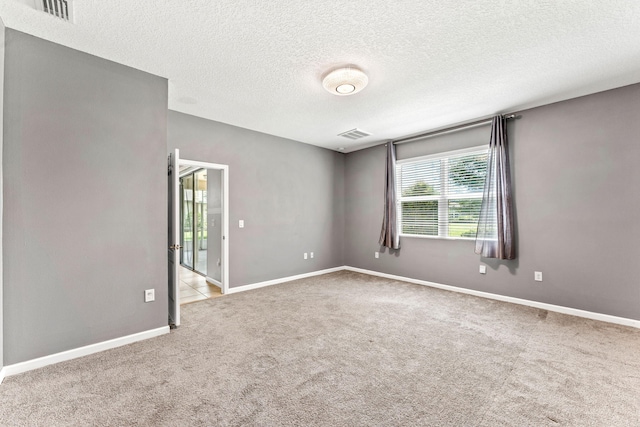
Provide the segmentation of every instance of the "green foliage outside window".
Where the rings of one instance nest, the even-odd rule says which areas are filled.
[[[451,160],[449,164],[449,178],[452,183],[457,186],[465,189],[469,192],[479,192],[483,191],[486,172],[487,154],[479,154],[472,156],[468,156]]]
[[[449,237],[462,237],[475,238],[482,199],[458,199],[449,201]]]
[[[402,202],[402,234],[408,234],[425,235],[438,236],[438,201],[432,201],[424,201]]]
[[[407,234],[430,235],[438,236],[438,201],[434,200],[428,201],[416,201],[402,202],[402,233]],[[436,195],[436,191],[422,180],[401,192],[403,197]]]

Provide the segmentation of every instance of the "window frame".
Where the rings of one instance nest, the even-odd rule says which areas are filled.
[[[446,178],[448,174],[448,162],[443,163],[446,165],[440,170],[440,182],[441,194],[436,195],[403,197],[401,188],[401,171],[402,165],[431,160],[448,159],[465,155],[483,152],[489,155],[489,146],[486,144],[466,148],[453,150],[404,159],[396,160],[396,211],[397,225],[400,237],[423,238],[429,239],[474,241],[475,237],[461,237],[463,236],[452,237],[448,236],[449,230],[449,200],[468,199],[483,199],[483,190],[478,192],[463,194],[456,194],[450,195],[448,192],[448,186],[449,182]],[[431,235],[409,234],[402,232],[402,202],[411,201],[434,201],[438,201],[438,235]]]

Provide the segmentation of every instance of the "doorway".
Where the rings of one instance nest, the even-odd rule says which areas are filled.
[[[180,294],[181,288],[180,271],[188,267],[187,272],[198,275],[219,287],[222,294],[228,293],[229,284],[229,166],[225,165],[192,160],[181,159],[179,150],[175,149],[169,157],[169,217],[168,238],[169,246],[168,255],[169,277],[169,323],[176,327],[180,325]]]

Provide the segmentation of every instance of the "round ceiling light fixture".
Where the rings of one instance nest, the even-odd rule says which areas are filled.
[[[331,71],[322,80],[323,87],[329,92],[335,95],[341,96],[352,95],[362,90],[368,83],[368,78],[366,74],[357,68],[349,66]]]

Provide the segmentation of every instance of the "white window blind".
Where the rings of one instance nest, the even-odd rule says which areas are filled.
[[[401,235],[428,236],[444,238],[475,238],[482,199],[488,151],[487,146],[469,149],[453,151],[430,156],[398,161],[396,167],[399,230]]]

